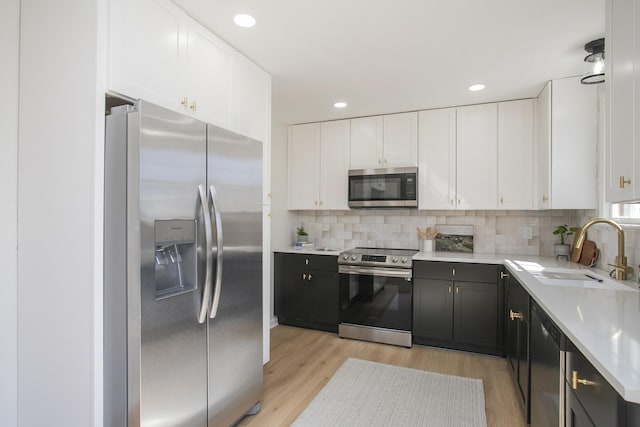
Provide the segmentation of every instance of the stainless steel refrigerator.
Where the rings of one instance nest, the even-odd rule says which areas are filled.
[[[245,415],[259,411],[262,394],[262,143],[139,100],[134,106],[114,107],[106,118],[105,161],[104,288],[104,426],[229,426]]]

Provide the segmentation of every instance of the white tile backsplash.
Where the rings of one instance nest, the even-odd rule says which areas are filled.
[[[594,215],[594,211],[566,210],[546,211],[424,211],[408,209],[404,210],[364,210],[299,212],[299,226],[304,226],[309,232],[311,241],[315,242],[317,247],[328,247],[340,250],[360,246],[375,246],[401,248],[419,248],[416,227],[433,227],[437,224],[464,225],[474,225],[475,241],[475,251],[481,253],[508,253],[514,255],[553,255],[553,245],[559,238],[551,233],[559,224],[578,225]],[[523,235],[524,227],[531,227],[533,239],[526,239]],[[628,245],[637,244],[640,237],[636,236],[632,239],[628,239]]]

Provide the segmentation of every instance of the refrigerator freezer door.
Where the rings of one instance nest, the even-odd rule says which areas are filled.
[[[221,283],[219,289],[219,301],[215,318],[209,320],[209,426],[230,426],[261,400],[263,375],[262,366],[262,146],[259,142],[245,138],[219,128],[208,125],[208,184],[215,186],[215,200],[224,236]],[[214,257],[219,256],[214,236]]]
[[[129,248],[139,248],[139,265],[129,263],[129,272],[139,277],[139,289],[130,287],[130,301],[139,299],[139,314],[135,306],[129,312],[129,319],[140,319],[138,342],[130,342],[130,358],[139,358],[139,372],[133,372],[128,381],[139,381],[139,395],[130,397],[130,411],[139,407],[140,426],[206,426],[207,367],[206,352],[207,348],[206,323],[198,323],[198,314],[201,308],[205,265],[203,246],[205,241],[202,211],[198,187],[206,182],[206,124],[141,101],[138,105],[138,121],[129,120],[129,160],[138,161],[129,165],[129,206],[138,205],[138,243],[134,235]],[[186,262],[189,247],[186,243],[175,247],[185,247],[182,254],[171,254],[166,262],[179,263],[184,280],[194,276],[195,285],[193,289],[158,299],[154,263],[166,261],[154,259],[154,249],[157,245],[156,224],[160,221],[195,221],[197,250],[193,250],[195,263]],[[131,398],[139,399],[139,406],[132,406]],[[136,329],[135,321],[129,321],[130,328]],[[195,265],[195,271],[186,271]],[[137,335],[130,333],[130,340]]]

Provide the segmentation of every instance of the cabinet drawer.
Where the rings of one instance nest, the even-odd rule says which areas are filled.
[[[573,344],[569,344],[566,356],[566,371],[565,376],[568,387],[571,388],[574,394],[578,399],[593,422],[597,426],[617,426],[621,423],[618,403],[620,398],[617,393],[607,381],[595,368],[580,352]]]
[[[500,266],[496,265],[446,262],[414,261],[413,274],[415,278],[427,278],[440,280],[461,281],[470,281],[486,283],[497,283],[499,275],[498,273]]]
[[[333,255],[323,255],[301,254],[277,253],[274,255],[282,260],[282,267],[292,269],[303,269],[307,270],[309,269],[329,271],[333,271],[337,272],[337,256]]]

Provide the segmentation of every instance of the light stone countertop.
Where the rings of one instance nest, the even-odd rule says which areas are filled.
[[[538,304],[553,320],[562,331],[624,399],[630,402],[640,403],[640,292],[637,284],[631,281],[621,282],[608,278],[608,271],[590,268],[553,257],[527,256],[519,256],[500,254],[469,254],[438,252],[427,253],[421,252],[414,256],[414,260],[501,264],[520,282]],[[584,271],[603,279],[605,285],[609,282],[619,289],[611,289],[551,284],[541,278],[545,270],[575,272]]]
[[[503,264],[506,268],[524,287],[541,308],[548,314],[562,331],[624,399],[629,402],[640,403],[640,292],[636,283],[630,281],[620,282],[609,279],[607,271],[585,267],[581,265],[552,257],[530,256],[517,256],[505,254],[471,254],[440,252],[419,252],[413,257],[414,261],[437,261],[494,264]],[[604,279],[601,288],[547,284],[539,278],[545,269],[570,272],[584,271]],[[341,251],[297,250],[290,248],[275,252],[302,253],[337,256]],[[607,289],[605,285],[612,282],[616,288]]]

